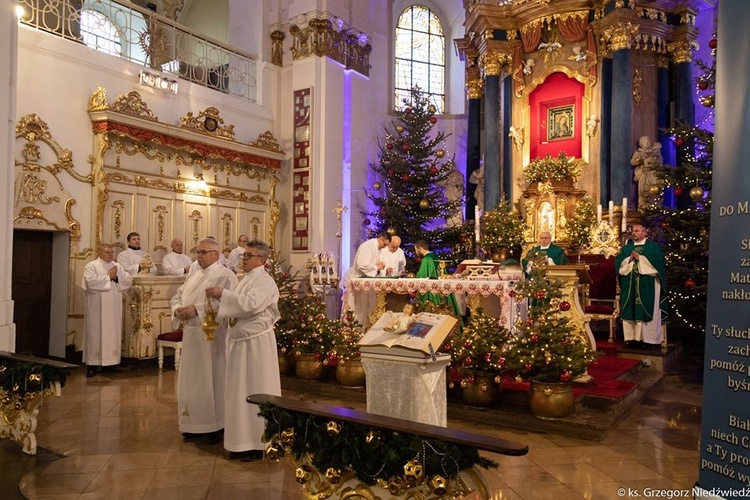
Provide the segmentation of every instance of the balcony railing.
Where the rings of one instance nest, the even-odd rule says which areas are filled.
[[[256,102],[256,57],[225,45],[204,35],[198,33],[165,17],[131,3],[106,0],[19,0],[19,6],[25,10],[20,19],[23,24],[97,49],[150,68],[160,70],[178,77],[252,102]],[[82,12],[89,12],[88,16],[82,17]]]

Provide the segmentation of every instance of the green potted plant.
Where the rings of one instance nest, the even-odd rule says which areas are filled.
[[[294,327],[292,346],[296,356],[295,371],[297,377],[305,379],[319,379],[323,377],[325,367],[329,365],[332,352],[335,344],[337,325],[325,316],[325,305],[322,298],[318,295],[309,295],[299,299],[299,309],[296,316],[297,323]]]
[[[335,342],[331,357],[337,362],[336,371],[336,379],[341,385],[348,386],[363,386],[365,383],[365,373],[362,365],[359,347],[358,343],[364,334],[362,325],[356,319],[353,311],[348,310],[341,321],[331,322],[335,324]]]
[[[528,184],[562,182],[573,184],[580,177],[581,169],[575,160],[561,151],[556,157],[548,155],[542,158],[536,158],[526,165],[523,170],[525,178]]]
[[[510,332],[496,319],[486,316],[480,307],[463,329],[458,331],[449,337],[444,350],[451,353],[453,373],[460,376],[460,380],[452,379],[459,382],[462,389],[462,398],[468,404],[476,406],[491,406],[496,400],[502,388],[501,374],[506,364],[506,344],[511,338]]]
[[[480,218],[480,246],[492,255],[493,260],[500,262],[508,259],[510,255],[520,248],[524,241],[524,233],[527,229],[524,221],[518,213],[513,212],[511,203],[503,197],[496,208],[485,211]]]
[[[574,412],[575,406],[572,390],[572,381],[585,373],[588,366],[595,358],[595,353],[591,349],[583,332],[577,331],[566,316],[559,313],[570,310],[571,304],[562,298],[563,282],[547,280],[543,268],[534,268],[528,280],[518,282],[514,291],[516,300],[528,300],[529,306],[527,318],[516,321],[509,344],[506,366],[516,371],[516,381],[531,380],[529,400],[532,413],[541,418],[563,418]]]

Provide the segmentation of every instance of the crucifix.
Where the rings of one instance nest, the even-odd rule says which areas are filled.
[[[341,200],[338,200],[336,206],[332,210],[336,213],[337,217],[337,229],[336,236],[341,238],[342,234],[342,213],[348,211],[348,207],[344,206]]]

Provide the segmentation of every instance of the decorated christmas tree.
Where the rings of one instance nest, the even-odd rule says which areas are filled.
[[[292,274],[283,268],[283,260],[269,259],[266,263],[266,270],[274,279],[279,290],[280,296],[278,306],[281,318],[275,327],[275,331],[278,349],[281,354],[292,353],[292,345],[296,329],[298,313],[301,306],[301,300],[298,295],[296,288],[296,277],[297,273]]]
[[[562,290],[564,284],[560,281],[547,281],[543,265],[534,265],[529,279],[517,283],[515,290],[510,292],[517,301],[528,299],[529,308],[526,320],[519,318],[514,326],[509,344],[510,348],[505,357],[507,366],[515,371],[517,381],[530,379],[546,382],[568,382],[583,374],[595,357],[583,332],[577,332],[567,317],[559,313],[570,310],[571,304],[563,299]]]
[[[442,256],[449,254],[454,261],[463,260],[471,251],[471,238],[462,225],[455,222],[463,206],[463,181],[456,181],[455,164],[445,149],[445,141],[448,136],[442,131],[434,132],[433,128],[438,121],[435,108],[418,88],[413,88],[409,99],[404,99],[402,108],[395,111],[395,120],[386,128],[384,142],[378,141],[379,162],[369,164],[377,178],[366,192],[375,209],[365,213],[364,224],[371,235],[383,231],[399,235],[408,258],[407,267],[413,272],[418,267],[414,261],[411,244],[423,238]]]
[[[664,165],[656,172],[661,184],[654,188],[655,195],[645,214],[651,238],[662,245],[665,258],[667,287],[670,303],[670,338],[682,341],[686,352],[697,358],[702,358],[706,312],[713,153],[713,133],[703,128],[681,124],[667,131],[677,151],[677,166]],[[703,73],[697,78],[696,87],[701,104],[710,108],[714,107],[715,63],[708,64],[701,61],[697,64]],[[715,57],[716,41],[714,37],[709,43]]]

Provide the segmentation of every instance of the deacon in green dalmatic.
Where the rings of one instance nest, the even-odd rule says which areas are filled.
[[[668,323],[668,305],[664,258],[662,250],[658,244],[648,240],[646,230],[642,225],[637,224],[632,227],[632,240],[622,248],[615,260],[621,292],[620,297],[621,317],[623,321],[623,331],[626,345],[636,347],[643,343],[648,347],[656,347],[662,343],[662,323]]]
[[[430,251],[427,241],[423,240],[419,240],[414,245],[416,254],[421,257],[420,267],[416,275],[417,278],[427,278],[438,279],[438,259],[436,254]],[[456,300],[453,294],[445,296],[428,292],[418,296],[421,301],[428,300],[436,304],[449,306],[457,318],[460,316],[459,308]]]

